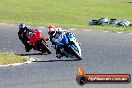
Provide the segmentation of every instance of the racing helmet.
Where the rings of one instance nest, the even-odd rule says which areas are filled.
[[[26,28],[27,28],[25,24],[24,23],[20,23],[19,25],[19,29],[22,30]]]
[[[56,28],[53,26],[48,26],[49,30],[48,29],[48,33],[50,36],[54,36],[56,33]]]

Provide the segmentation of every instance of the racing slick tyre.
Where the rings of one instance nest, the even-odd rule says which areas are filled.
[[[74,55],[77,59],[78,57],[78,60],[82,60],[81,56],[79,55],[77,51],[75,51],[70,45],[69,49]]]
[[[40,43],[41,48],[44,48],[48,54],[51,54],[51,52],[49,48],[44,41],[45,40],[41,40]]]

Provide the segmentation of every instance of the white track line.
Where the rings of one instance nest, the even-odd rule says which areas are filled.
[[[101,32],[108,33],[114,33],[123,34],[123,33],[132,35],[132,33],[128,33],[122,32],[115,32],[107,31],[103,31]],[[91,30],[82,30],[88,32],[93,31]]]
[[[70,28],[67,30],[78,30],[75,28]],[[40,27],[42,26],[39,27],[38,25],[38,28],[43,29],[47,28],[45,27]],[[86,29],[82,31],[86,31],[89,32],[93,30],[89,30]],[[122,33],[126,33],[124,32],[117,32],[115,33],[121,34]],[[106,33],[111,31],[104,31],[102,32],[106,32]],[[130,34],[132,35],[132,33],[127,33]],[[29,25],[28,27],[30,27]],[[113,33],[114,33],[114,32],[113,31]]]
[[[92,31],[90,30],[83,30],[86,31]]]
[[[40,29],[44,29],[46,27],[39,27]]]
[[[102,31],[105,32],[110,32],[108,31]]]
[[[77,30],[75,28],[71,28],[68,30]]]
[[[120,33],[124,33],[122,32],[116,32],[120,34]]]

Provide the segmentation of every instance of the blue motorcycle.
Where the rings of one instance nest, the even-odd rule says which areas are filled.
[[[68,33],[63,32],[58,40],[55,45],[56,45],[56,49],[59,48],[61,52],[60,54],[63,56],[67,57],[68,59],[68,57],[72,58],[76,57],[74,58],[78,58],[78,60],[82,60],[81,55],[81,49],[79,44],[76,40],[76,38],[72,35],[74,34]]]

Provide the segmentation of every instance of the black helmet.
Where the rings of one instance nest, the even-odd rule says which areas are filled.
[[[24,23],[20,23],[19,26],[20,31],[22,29],[23,29],[27,28],[25,24]]]

